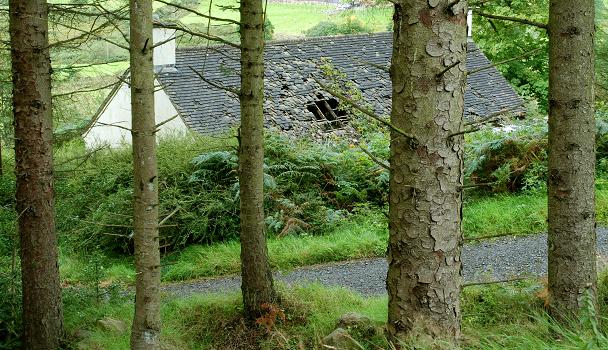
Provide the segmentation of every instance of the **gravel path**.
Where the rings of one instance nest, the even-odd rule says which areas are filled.
[[[517,277],[533,277],[546,275],[546,254],[547,256],[546,234],[533,235],[514,237],[506,237],[465,244],[462,253],[464,283],[470,283],[496,281]],[[315,282],[328,286],[340,286],[348,288],[367,296],[385,294],[385,279],[387,271],[387,263],[385,258],[375,258],[312,266],[299,268],[286,273],[276,272],[275,279],[287,284],[303,284]],[[240,276],[230,276],[163,285],[163,291],[183,296],[198,293],[209,293],[239,290],[240,286]],[[598,231],[598,253],[602,260],[608,259],[608,229],[601,227]]]

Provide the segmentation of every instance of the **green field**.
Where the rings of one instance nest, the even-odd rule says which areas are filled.
[[[392,8],[385,6],[379,6],[336,13],[336,7],[331,5],[315,4],[294,4],[268,3],[267,12],[267,17],[274,27],[276,39],[280,39],[293,37],[302,36],[304,31],[323,21],[338,21],[345,20],[346,16],[355,17],[371,27],[375,31],[386,31],[388,27],[392,13]],[[238,11],[231,9],[227,9],[224,7],[236,7],[239,2],[232,0],[216,0],[212,2],[211,11],[212,16],[237,20],[239,17]],[[206,24],[207,20],[194,14],[190,14],[180,19],[183,23],[189,25],[202,23]],[[209,14],[209,0],[203,0],[198,10],[203,13]],[[211,25],[217,25],[221,23],[212,21]]]

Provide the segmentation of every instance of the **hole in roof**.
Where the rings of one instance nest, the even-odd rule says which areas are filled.
[[[321,96],[321,98],[306,105],[306,109],[314,115],[316,121],[325,132],[331,132],[332,130],[341,129],[348,120],[347,112],[344,110],[339,108],[339,102],[334,98],[324,99],[321,94],[317,94],[318,97]]]

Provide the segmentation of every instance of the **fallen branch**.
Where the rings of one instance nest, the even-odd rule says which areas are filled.
[[[173,216],[180,210],[181,210],[181,206],[178,206],[169,214],[163,219],[159,222],[158,226],[161,227],[163,227],[163,224]]]
[[[514,277],[516,278],[507,279],[492,281],[474,282],[468,283],[464,283],[463,282],[462,287],[466,287],[484,285],[493,284],[514,282],[526,280],[532,280],[535,278],[533,277]]]
[[[513,237],[517,235],[515,234],[510,233],[506,234],[503,234],[489,235],[477,237],[467,238],[464,239],[465,242],[469,242],[483,240],[496,238],[507,237]]]

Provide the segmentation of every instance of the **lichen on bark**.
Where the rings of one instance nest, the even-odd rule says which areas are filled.
[[[387,285],[389,298],[388,329],[390,335],[399,341],[418,334],[455,341],[460,337],[460,295],[461,273],[460,250],[462,242],[461,225],[461,207],[463,136],[449,136],[461,130],[464,102],[466,46],[466,1],[456,7],[448,1],[401,1],[395,3],[393,52],[391,69],[392,89],[391,123],[415,137],[415,143],[394,132],[391,136],[389,211],[389,266]]]

